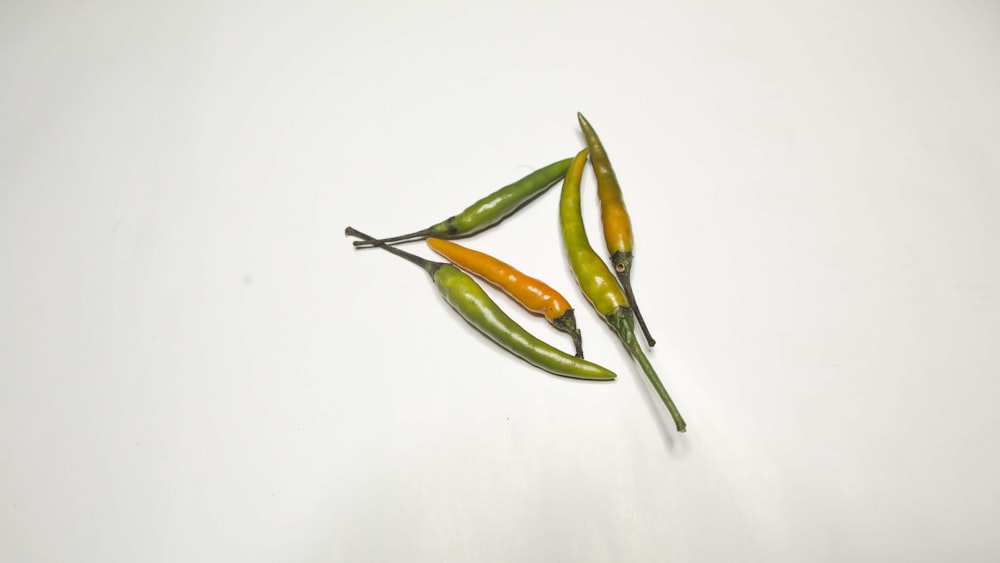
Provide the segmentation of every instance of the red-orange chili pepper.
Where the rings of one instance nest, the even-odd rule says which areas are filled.
[[[642,315],[636,303],[630,280],[630,275],[633,258],[633,241],[630,217],[626,209],[620,186],[607,154],[596,132],[582,114],[578,113],[578,120],[590,151],[591,162],[596,176],[605,242],[615,271],[647,342],[650,347],[655,346],[655,341],[650,334]]]
[[[558,292],[543,282],[521,272],[512,266],[489,255],[443,239],[430,238],[425,241],[430,248],[464,270],[476,275],[502,290],[531,312],[542,314],[553,327],[572,336],[577,358],[583,358],[581,333],[576,324],[574,312],[568,301]]]

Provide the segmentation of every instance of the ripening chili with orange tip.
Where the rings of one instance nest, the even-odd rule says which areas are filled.
[[[617,276],[625,292],[648,345],[653,348],[655,343],[637,306],[631,284],[630,277],[633,254],[633,241],[631,221],[625,205],[621,189],[605,149],[595,130],[581,113],[578,113],[578,120],[590,151],[590,156],[597,182],[604,236],[608,251]]]
[[[576,326],[575,314],[569,302],[557,291],[543,282],[521,272],[512,266],[490,255],[442,239],[430,238],[425,241],[430,248],[464,270],[474,274],[502,290],[528,310],[535,313],[544,315],[546,320],[555,328],[572,336],[577,358],[583,358],[581,331]]]
[[[616,333],[623,344],[640,366],[671,415],[679,432],[686,432],[686,423],[653,367],[644,353],[634,333],[633,310],[611,271],[590,245],[583,222],[580,201],[581,178],[587,159],[588,148],[577,154],[566,175],[563,184],[560,201],[560,224],[568,260],[580,288],[596,310]]]

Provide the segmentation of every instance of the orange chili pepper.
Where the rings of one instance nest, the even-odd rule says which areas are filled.
[[[579,111],[578,120],[591,154],[591,161],[597,181],[598,196],[601,203],[601,214],[606,245],[619,280],[649,346],[654,347],[655,343],[637,306],[630,279],[633,256],[633,237],[630,217],[627,211],[620,186],[605,149],[595,130]]]
[[[574,311],[567,300],[555,290],[540,280],[526,275],[515,268],[491,256],[442,239],[428,238],[425,243],[433,250],[461,268],[480,277],[502,290],[528,310],[535,313],[544,315],[548,322],[556,329],[567,333],[572,337],[577,357],[583,358],[581,332],[576,327]]]

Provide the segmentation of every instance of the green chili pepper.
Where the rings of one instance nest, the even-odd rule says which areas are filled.
[[[650,347],[655,346],[655,341],[651,336],[635,300],[630,280],[630,275],[633,256],[633,238],[630,218],[626,209],[620,186],[607,154],[597,134],[582,114],[578,113],[578,120],[591,154],[591,160],[597,181],[599,199],[601,203],[601,212],[604,237],[613,264],[619,280],[627,296],[647,342]]]
[[[557,375],[574,378],[598,380],[612,380],[616,378],[616,374],[596,364],[567,354],[549,345],[532,335],[503,312],[472,278],[453,265],[427,260],[383,243],[348,226],[346,234],[360,238],[401,257],[423,268],[432,278],[436,286],[447,302],[467,321],[499,345],[533,365]]]
[[[563,177],[572,160],[568,158],[551,164],[538,170],[511,184],[506,186],[479,200],[460,213],[425,229],[411,233],[373,241],[354,241],[354,247],[371,246],[378,242],[386,243],[409,242],[433,237],[441,239],[451,239],[463,237],[485,230],[501,221],[543,193]]]
[[[580,185],[582,173],[587,160],[588,149],[584,149],[575,158],[567,173],[563,184],[560,203],[560,223],[567,255],[575,277],[582,290],[597,311],[615,331],[624,345],[638,362],[673,418],[679,432],[686,432],[686,424],[635,337],[632,310],[626,297],[608,267],[592,248],[587,238],[580,207]]]

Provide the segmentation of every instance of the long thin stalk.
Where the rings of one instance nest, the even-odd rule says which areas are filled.
[[[384,243],[382,240],[378,240],[357,230],[352,227],[345,228],[345,235],[354,236],[372,244],[413,263],[419,266],[433,276],[438,268],[444,264],[431,261],[401,250]]]
[[[686,432],[686,423],[680,413],[673,401],[660,380],[651,364],[639,345],[636,339],[633,337],[630,342],[623,339],[623,342],[640,365],[645,374],[670,413],[675,423],[678,432]]]
[[[631,319],[631,311],[627,308],[622,308],[606,318],[618,335],[623,344],[640,366],[673,418],[678,432],[686,432],[686,423],[672,399],[660,380],[655,370],[644,353],[636,337]]]
[[[618,273],[617,276],[626,294],[626,296],[639,324],[642,332],[649,346],[654,347],[656,342],[652,337],[649,331],[641,313],[636,303],[630,279],[630,273],[627,271],[623,273]]]
[[[427,238],[431,233],[431,229],[425,229],[411,233],[382,239],[369,239],[352,242],[355,247],[363,247],[378,246],[381,244],[390,243],[411,242]]]

